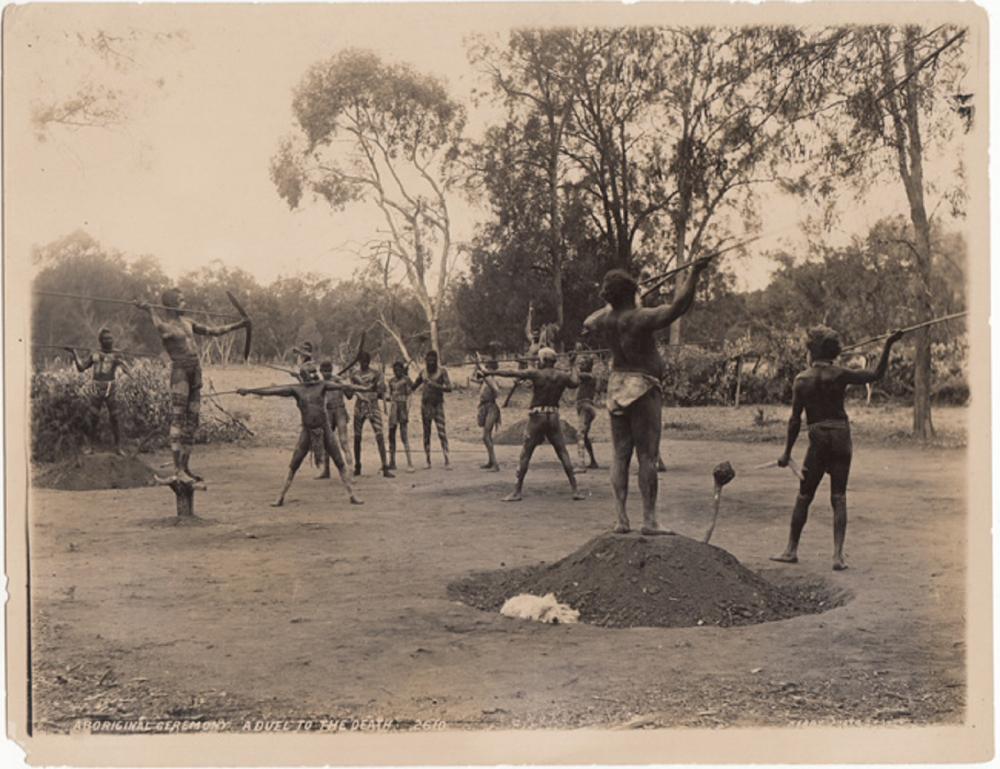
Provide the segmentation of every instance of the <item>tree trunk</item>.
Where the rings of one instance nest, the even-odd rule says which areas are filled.
[[[439,361],[443,362],[441,355],[439,337],[439,320],[435,311],[429,314],[428,320],[430,335],[431,347],[438,355]]]
[[[919,122],[919,103],[914,81],[916,30],[909,27],[904,44],[904,66],[909,79],[905,91],[905,118],[908,137],[909,173],[904,179],[916,241],[915,249],[917,258],[915,304],[920,317],[930,319],[933,313],[932,290],[931,233],[925,203],[922,160],[922,141]],[[918,330],[915,341],[913,430],[915,436],[925,439],[934,434],[930,401],[932,372],[929,328]]]
[[[675,226],[675,250],[674,267],[680,267],[685,264],[686,238],[686,223],[682,223]],[[683,317],[679,317],[670,325],[670,332],[669,341],[671,345],[682,345],[683,333]],[[683,274],[679,273],[675,279],[674,292],[674,300],[678,299],[681,295],[684,281],[682,280]]]

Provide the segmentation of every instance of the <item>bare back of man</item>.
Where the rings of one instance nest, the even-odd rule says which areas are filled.
[[[885,376],[892,346],[903,334],[897,331],[887,339],[879,362],[875,369],[855,369],[838,366],[833,363],[840,352],[840,342],[833,330],[818,326],[810,331],[808,346],[811,367],[797,375],[793,387],[792,415],[789,419],[785,450],[777,462],[781,466],[787,466],[801,427],[802,413],[806,415],[809,445],[803,464],[799,492],[793,509],[789,537],[785,550],[770,559],[784,563],[798,563],[797,548],[808,514],[808,510],[823,476],[829,473],[831,501],[834,515],[834,546],[833,569],[839,571],[847,568],[843,552],[847,525],[847,509],[846,494],[853,452],[849,423],[844,403],[847,386],[870,384]]]
[[[621,534],[631,530],[627,514],[628,476],[633,451],[639,456],[639,486],[643,504],[643,534],[653,535],[674,533],[660,527],[656,518],[656,502],[658,490],[657,465],[662,427],[662,387],[663,362],[656,345],[655,333],[669,327],[671,323],[690,309],[700,273],[706,268],[710,260],[702,258],[691,265],[691,272],[678,297],[672,304],[653,307],[637,307],[638,287],[634,279],[623,270],[610,270],[604,278],[601,295],[608,303],[607,307],[591,315],[585,322],[585,329],[604,333],[612,352],[612,369],[608,380],[607,403],[610,414],[614,451],[611,478],[616,503],[617,523],[613,531]]]

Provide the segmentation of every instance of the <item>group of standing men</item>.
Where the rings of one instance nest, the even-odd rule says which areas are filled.
[[[301,414],[302,428],[283,489],[274,504],[280,507],[300,465],[316,442],[325,449],[325,478],[332,458],[351,502],[360,505],[347,471],[351,457],[346,399],[355,398],[353,459],[355,477],[361,474],[363,423],[371,422],[380,457],[382,475],[391,478],[396,465],[396,437],[403,443],[408,471],[413,469],[408,437],[409,395],[422,386],[421,413],[426,464],[431,466],[431,423],[437,428],[446,468],[451,469],[443,397],[453,386],[435,351],[427,352],[425,366],[412,381],[408,373],[409,362],[396,362],[387,385],[363,350],[349,379],[334,374],[329,360],[316,367],[311,343],[295,348],[301,360],[294,385],[239,389],[239,394],[294,397]],[[638,455],[643,535],[672,534],[658,524],[656,512],[664,366],[655,337],[692,307],[699,277],[712,257],[693,261],[689,276],[672,303],[651,307],[640,306],[638,282],[624,270],[608,271],[600,292],[607,305],[585,319],[584,330],[602,335],[610,347],[612,362],[606,390],[614,452],[611,475],[616,511],[615,533],[628,533],[631,527],[627,511],[629,469],[633,453]],[[794,508],[787,548],[773,560],[795,564],[799,540],[811,501],[824,474],[831,475],[831,501],[834,512],[834,570],[846,569],[843,552],[847,521],[846,490],[852,452],[849,425],[843,402],[847,386],[872,383],[885,375],[892,346],[903,332],[891,333],[875,370],[857,370],[833,365],[842,348],[836,334],[823,326],[809,331],[809,367],[797,376],[786,447],[777,464],[786,466],[806,413],[810,443]],[[588,433],[596,414],[594,403],[596,382],[590,358],[571,359],[569,371],[555,368],[558,356],[548,339],[532,332],[530,310],[527,333],[538,362],[537,369],[499,369],[495,360],[477,368],[475,379],[480,384],[479,423],[488,453],[484,469],[499,470],[491,435],[500,423],[497,376],[530,382],[533,390],[514,491],[503,500],[518,502],[533,452],[546,439],[556,451],[576,499],[583,499],[561,429],[559,405],[566,388],[578,389],[577,409],[581,424],[580,459],[588,451],[591,467],[597,467]],[[176,482],[201,481],[189,465],[200,409],[202,376],[195,335],[220,336],[249,325],[248,319],[221,326],[204,325],[186,318],[183,293],[172,288],[162,295],[162,313],[144,301],[134,303],[149,315],[170,358],[171,416],[169,435]],[[101,348],[82,361],[70,347],[78,371],[93,367],[93,411],[107,406],[116,447],[120,452],[120,433],[114,399],[115,375],[119,368],[129,375],[129,367],[114,349],[111,333],[102,329],[99,338]],[[382,421],[382,403],[388,401],[389,452],[387,457]],[[551,325],[544,329],[547,338],[554,330]]]

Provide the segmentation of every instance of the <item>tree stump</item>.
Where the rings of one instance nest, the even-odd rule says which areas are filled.
[[[194,518],[194,490],[206,490],[205,483],[198,481],[185,481],[174,477],[166,478],[156,476],[156,484],[169,486],[175,495],[177,515],[180,519]]]

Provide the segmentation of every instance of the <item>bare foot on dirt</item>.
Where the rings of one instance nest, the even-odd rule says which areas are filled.
[[[597,462],[592,462],[586,467],[589,469],[599,469],[600,467]]]
[[[777,562],[793,564],[798,563],[797,555],[785,552],[778,555],[769,557],[769,560]]]
[[[648,536],[675,535],[674,531],[657,526],[655,528],[644,526],[640,530],[640,534]]]
[[[350,503],[354,505],[360,505],[364,504],[362,500],[361,500],[356,496],[352,494],[350,497]]]
[[[520,491],[515,491],[504,497],[503,497],[501,501],[508,502],[522,501],[523,498]]]
[[[588,495],[587,492],[580,490],[575,490],[572,496],[572,500],[582,500],[587,499]]]
[[[270,507],[282,507],[284,504],[284,498],[282,497],[278,498],[275,502],[271,503]]]
[[[416,470],[414,466],[411,465],[406,468],[406,472],[409,473],[414,473]]]
[[[446,463],[443,468],[447,471],[451,471],[454,469],[452,465],[450,463]]]
[[[630,533],[631,530],[629,526],[626,526],[622,524],[618,524],[612,531],[616,534],[625,534]]]
[[[501,468],[499,464],[495,464],[488,467],[488,471],[493,472],[500,472]]]
[[[319,480],[330,479],[331,475],[327,472],[323,472],[315,477],[315,480]]]
[[[383,477],[388,478],[394,478],[395,476],[388,468],[384,468],[382,472]]]
[[[848,567],[842,556],[834,559],[833,566],[833,571],[840,571],[847,570]]]

